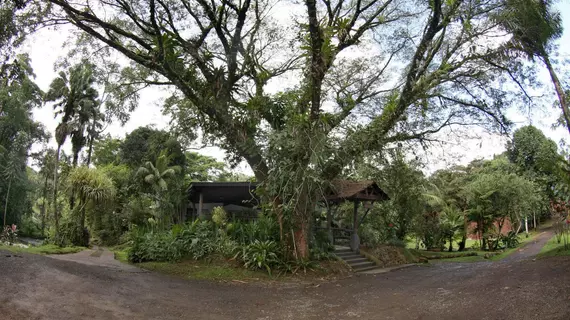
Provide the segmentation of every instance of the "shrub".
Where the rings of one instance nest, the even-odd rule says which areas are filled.
[[[144,232],[135,228],[131,233],[131,246],[128,252],[128,259],[132,262],[161,261],[177,261],[182,257],[183,253],[180,242],[173,236],[172,232]]]
[[[221,207],[217,206],[219,207],[214,207],[212,210],[212,220],[217,227],[220,227],[225,225],[227,221],[227,214],[225,210]]]
[[[266,241],[279,241],[279,226],[273,217],[262,215],[257,220],[250,222],[245,222],[239,221],[228,224],[226,230],[227,234],[234,240],[241,244],[248,244],[254,242],[255,240]]]
[[[0,234],[0,242],[6,242],[11,245],[17,241],[17,237],[18,233],[17,227],[14,223],[10,226],[5,226],[3,230]]]
[[[500,236],[500,240],[504,247],[507,248],[516,248],[519,244],[520,242],[518,236],[514,231],[510,231],[507,235],[502,235]]]
[[[254,242],[244,247],[241,253],[238,254],[239,259],[243,262],[245,267],[251,269],[265,269],[270,275],[273,268],[279,266],[281,262],[279,258],[280,252],[278,244],[274,241],[269,240],[263,241],[255,240]]]
[[[86,227],[82,229],[79,225],[78,222],[73,219],[63,221],[60,225],[59,233],[50,238],[50,242],[51,242],[61,247],[71,246],[71,245],[87,247],[88,246],[90,237],[89,232]]]

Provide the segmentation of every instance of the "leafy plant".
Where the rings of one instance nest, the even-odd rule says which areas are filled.
[[[272,270],[272,269],[279,265],[281,261],[279,258],[280,252],[278,244],[274,241],[267,240],[263,241],[255,240],[254,242],[244,247],[242,251],[236,256],[243,261],[245,267],[251,269],[265,269],[270,275]]]
[[[506,235],[502,235],[500,236],[500,240],[502,244],[505,248],[516,248],[520,243],[520,241],[518,236],[515,231],[511,231]]]
[[[6,242],[11,245],[17,241],[17,234],[18,230],[16,225],[12,224],[11,226],[5,226],[1,234],[0,235],[0,242]]]
[[[212,209],[212,220],[217,227],[219,227],[224,226],[227,222],[227,214],[225,210],[221,207],[217,206]]]

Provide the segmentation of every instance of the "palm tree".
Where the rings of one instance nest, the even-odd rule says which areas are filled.
[[[92,69],[92,65],[88,63],[82,63],[70,68],[67,74],[63,71],[58,74],[60,75],[51,82],[50,88],[45,97],[45,101],[55,101],[54,107],[57,115],[62,114],[62,119],[56,130],[55,136],[58,147],[57,147],[54,172],[54,214],[56,229],[56,236],[59,230],[59,215],[57,206],[58,176],[58,167],[61,148],[70,134],[72,134],[72,138],[74,155],[74,166],[76,166],[79,152],[84,144],[82,134],[86,122],[84,114],[88,114],[88,110],[93,108],[98,104],[97,99],[97,91],[93,88],[94,80]],[[73,208],[73,194],[69,205]]]
[[[435,184],[430,184],[430,187],[424,194],[428,205],[433,208],[438,212],[440,220],[440,224],[442,231],[449,243],[449,252],[453,251],[453,241],[458,233],[465,233],[465,216],[456,205],[454,199],[447,197],[441,189]]]
[[[137,176],[142,177],[145,183],[149,185],[153,190],[157,209],[161,208],[161,193],[168,191],[168,180],[174,177],[182,169],[178,166],[169,166],[171,158],[167,153],[165,149],[160,154],[156,161],[156,165],[149,161],[148,161],[138,169]]]
[[[512,36],[508,48],[521,52],[531,59],[535,57],[542,59],[545,65],[548,70],[555,88],[563,113],[567,128],[570,133],[570,108],[568,98],[550,60],[550,57],[548,52],[552,41],[558,38],[562,35],[562,20],[559,12],[553,9],[554,0],[506,0],[501,14],[497,16],[498,21]]]
[[[43,156],[39,160],[38,166],[40,167],[39,175],[44,178],[44,183],[42,189],[42,197],[43,199],[41,203],[41,231],[42,237],[44,234],[47,214],[47,207],[49,207],[48,192],[49,186],[48,182],[50,177],[53,176],[53,171],[55,155],[55,150],[50,148],[42,152]]]

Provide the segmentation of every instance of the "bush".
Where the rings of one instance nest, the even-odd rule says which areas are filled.
[[[518,236],[514,231],[510,231],[507,235],[502,235],[500,236],[500,240],[502,244],[505,248],[516,248],[520,243]]]
[[[60,224],[59,233],[55,236],[51,237],[49,242],[51,242],[61,247],[72,246],[72,245],[86,247],[88,246],[90,237],[89,232],[86,227],[82,229],[79,225],[77,221],[72,219],[70,220],[64,221]]]
[[[212,220],[217,227],[220,227],[225,225],[227,221],[227,214],[225,210],[221,207],[214,207],[212,210]]]
[[[183,253],[180,242],[174,237],[172,232],[144,232],[144,230],[134,229],[131,233],[131,246],[128,252],[128,259],[132,262],[161,261],[174,261],[178,260],[182,257]]]
[[[176,261],[188,257],[196,260],[204,258],[212,254],[218,254],[228,258],[239,258],[248,269],[265,269],[269,272],[279,264],[281,253],[278,243],[278,227],[273,219],[265,217],[261,220],[248,223],[239,222],[228,224],[226,229],[222,228],[222,219],[215,224],[211,221],[203,221],[199,220],[183,225],[174,225],[170,231],[155,231],[134,227],[129,234],[131,248],[128,251],[128,260],[132,262],[161,261]]]
[[[250,222],[245,222],[239,221],[227,224],[226,231],[230,238],[241,244],[248,244],[254,242],[255,240],[266,241],[279,241],[279,224],[270,216],[261,215],[257,220]]]
[[[17,226],[13,224],[10,226],[5,226],[3,230],[0,234],[0,242],[6,242],[11,245],[17,241],[18,232],[17,227]]]
[[[245,267],[251,269],[265,269],[270,275],[273,268],[279,266],[281,262],[279,258],[281,255],[278,244],[274,241],[269,240],[263,241],[255,240],[254,242],[244,247],[241,253],[238,254],[239,259],[243,262]]]

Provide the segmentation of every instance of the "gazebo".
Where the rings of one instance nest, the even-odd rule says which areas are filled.
[[[335,232],[344,232],[350,234],[350,248],[355,252],[359,252],[360,242],[358,234],[358,227],[364,220],[368,214],[374,202],[388,200],[389,196],[372,180],[357,181],[343,180],[334,180],[330,192],[323,200],[327,208],[327,216],[326,227],[331,243],[335,244]],[[348,229],[344,228],[333,228],[333,219],[339,204],[348,201],[354,204],[352,224],[352,228]],[[361,202],[366,210],[359,220],[359,206]],[[333,206],[335,209],[333,213]]]

